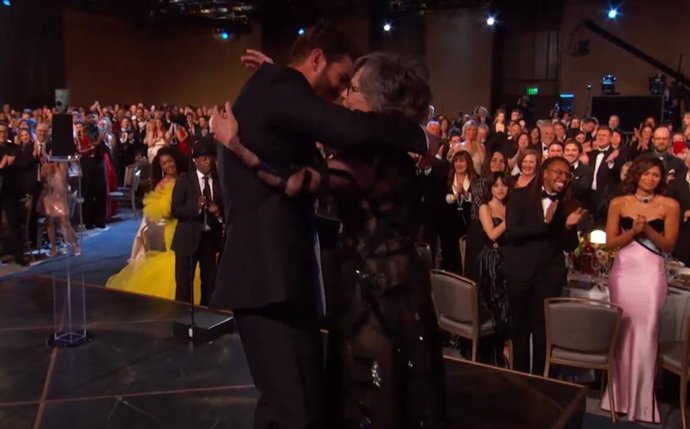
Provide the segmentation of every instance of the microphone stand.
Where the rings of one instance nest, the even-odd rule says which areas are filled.
[[[208,310],[202,310],[197,313],[194,297],[194,281],[196,269],[192,264],[194,261],[194,257],[190,255],[190,265],[191,269],[190,276],[190,314],[189,319],[185,318],[175,321],[173,325],[173,332],[174,336],[189,342],[196,343],[210,342],[223,335],[234,332],[234,316],[228,314],[224,314]],[[203,206],[203,231],[207,232],[212,230],[208,222],[208,203]],[[221,217],[218,217],[218,221],[222,225],[223,221]]]

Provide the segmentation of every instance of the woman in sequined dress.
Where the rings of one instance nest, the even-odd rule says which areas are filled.
[[[329,428],[442,428],[445,421],[445,380],[440,338],[431,294],[429,271],[415,250],[414,194],[409,191],[417,179],[415,162],[408,154],[385,152],[371,148],[361,148],[352,153],[340,153],[321,168],[302,168],[286,178],[264,169],[259,158],[236,140],[228,147],[248,166],[255,169],[261,179],[292,197],[298,197],[306,190],[313,192],[325,191],[333,195],[342,225],[331,290],[329,342],[330,348],[328,376],[333,378],[329,391],[333,396],[335,422]],[[396,112],[420,121],[427,115],[430,98],[430,90],[424,73],[392,54],[374,53],[358,60],[349,88],[343,93],[344,103],[348,108],[366,111]],[[435,151],[431,147],[428,156]]]

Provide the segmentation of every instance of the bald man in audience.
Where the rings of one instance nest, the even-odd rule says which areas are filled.
[[[666,169],[667,177],[668,180],[672,180],[675,178],[682,178],[686,176],[688,170],[684,162],[679,158],[670,153],[669,149],[671,141],[671,134],[667,127],[658,127],[654,132],[652,140],[654,148],[654,156],[656,156],[663,162]]]

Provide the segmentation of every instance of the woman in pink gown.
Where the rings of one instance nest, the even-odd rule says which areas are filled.
[[[613,378],[616,412],[627,414],[628,420],[655,423],[660,423],[660,417],[654,391],[660,314],[667,292],[664,254],[672,251],[677,237],[679,221],[679,205],[675,200],[660,195],[664,187],[665,171],[663,163],[657,158],[645,157],[634,162],[628,173],[624,185],[625,195],[612,200],[609,208],[606,228],[608,249],[618,249],[609,278],[610,298],[612,303],[621,307],[623,312],[616,353]],[[602,409],[610,410],[610,399],[607,392],[602,400]]]

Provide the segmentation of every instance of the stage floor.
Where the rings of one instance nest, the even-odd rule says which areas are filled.
[[[108,290],[97,286],[86,286],[87,325],[94,338],[89,344],[73,349],[54,349],[46,345],[46,338],[53,330],[53,283],[51,278],[34,276],[0,282],[0,429],[77,429],[106,428],[113,429],[190,428],[239,429],[252,427],[254,407],[257,395],[247,368],[239,338],[235,335],[227,335],[210,344],[193,346],[172,336],[172,321],[188,315],[188,307],[174,302]],[[510,428],[580,428],[585,410],[586,389],[580,386],[533,377],[448,358],[447,362],[449,428],[487,429]]]

